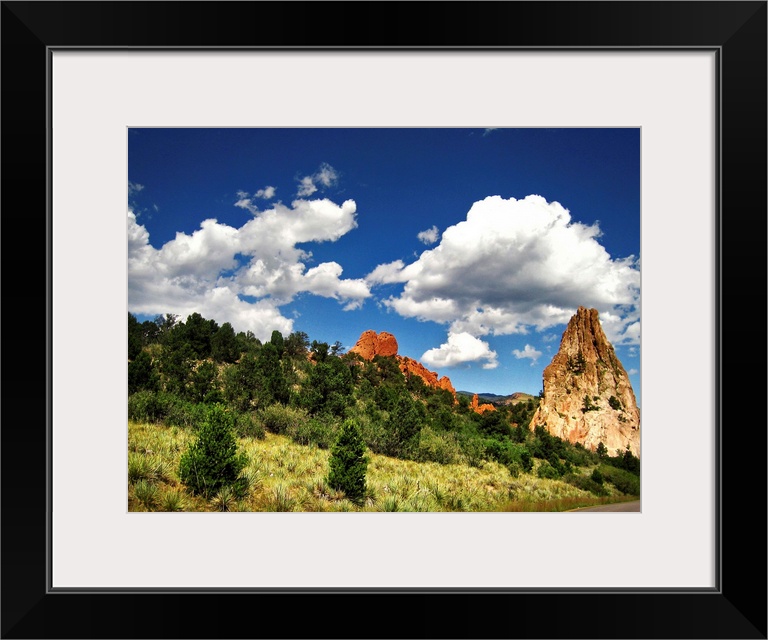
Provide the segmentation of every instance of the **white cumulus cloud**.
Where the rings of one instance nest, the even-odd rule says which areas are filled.
[[[309,196],[315,193],[317,189],[311,176],[305,176],[299,180],[299,187],[297,193],[298,197],[304,197]]]
[[[523,199],[492,197],[474,203],[464,221],[445,229],[438,245],[422,252],[416,261],[407,265],[399,262],[379,266],[365,278],[369,283],[404,282],[403,292],[384,300],[387,306],[401,315],[447,324],[451,334],[485,335],[524,334],[566,324],[580,305],[597,308],[609,339],[618,344],[638,343],[639,334],[639,296],[640,273],[635,257],[612,258],[600,243],[601,231],[598,224],[587,225],[573,220],[567,209],[538,195],[530,195]]]
[[[130,181],[128,183],[128,190],[129,196],[141,191],[145,188],[144,185],[138,183],[134,183]]]
[[[268,339],[273,329],[290,334],[293,321],[282,316],[279,307],[290,302],[299,292],[337,299],[347,309],[359,308],[371,294],[368,283],[362,279],[344,279],[342,265],[329,261],[307,269],[311,253],[297,247],[301,243],[337,240],[357,226],[355,201],[348,200],[339,205],[327,199],[310,200],[298,199],[289,207],[280,203],[263,212],[255,211],[254,216],[239,229],[208,218],[192,234],[180,233],[159,248],[152,247],[147,229],[138,222],[132,209],[128,213],[129,309],[135,313],[147,314],[174,313],[184,317],[195,311],[221,322],[230,322],[238,330],[252,330],[257,337]],[[256,302],[245,302],[241,296],[254,296]]]
[[[297,192],[297,196],[304,197],[314,194],[318,189],[318,185],[325,187],[329,187],[335,185],[338,181],[338,173],[332,166],[327,163],[322,163],[318,169],[314,174],[299,179],[299,187]]]
[[[393,262],[379,265],[370,273],[366,277],[366,281],[371,284],[384,284],[402,282],[407,281],[408,277],[403,271],[406,264],[401,260],[397,260]]]
[[[498,367],[497,353],[489,348],[489,344],[467,333],[449,333],[447,341],[438,348],[434,348],[427,351],[422,355],[421,360],[428,365],[435,368],[448,367],[454,367],[469,363],[483,362],[483,369],[492,369]]]
[[[530,344],[526,344],[523,350],[515,349],[511,352],[518,359],[531,359],[531,366],[533,366],[542,354],[542,352],[537,350],[532,346]]]
[[[434,226],[429,229],[422,231],[417,234],[417,238],[423,243],[428,245],[433,244],[438,241],[439,234],[439,230],[437,226]]]
[[[234,204],[238,207],[247,210],[255,216],[259,211],[258,207],[254,203],[255,198],[265,199],[267,200],[272,198],[277,190],[272,186],[268,186],[258,190],[252,195],[245,191],[241,190],[237,192],[238,199]]]
[[[266,186],[265,188],[257,190],[254,196],[258,198],[266,199],[268,200],[275,196],[276,188],[272,186]]]
[[[239,198],[234,204],[234,206],[244,209],[255,215],[259,213],[258,207],[253,203],[253,199],[246,194],[248,193],[240,192],[238,194]]]

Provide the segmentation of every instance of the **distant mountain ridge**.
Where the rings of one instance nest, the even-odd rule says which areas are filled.
[[[456,392],[458,394],[470,397],[470,398],[477,394],[479,400],[496,404],[516,404],[522,401],[526,401],[535,397],[533,395],[521,392],[517,392],[507,395],[494,394],[489,392],[479,393],[462,390]]]

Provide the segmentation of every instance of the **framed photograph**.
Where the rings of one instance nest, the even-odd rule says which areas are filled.
[[[416,513],[597,511],[640,511],[640,199],[641,129],[637,127],[514,128],[416,127],[201,127],[130,127],[128,131],[128,507],[131,512],[177,511]],[[250,190],[227,186],[256,180],[267,182]],[[297,175],[297,169],[325,154],[317,166]],[[219,434],[231,447],[217,459]],[[202,423],[214,430],[194,437]]]
[[[735,508],[736,501],[765,506],[765,428],[755,428],[751,356],[761,349],[735,343],[735,284],[724,288],[728,273],[757,287],[759,319],[765,307],[766,169],[766,2],[520,2],[432,3],[2,3],[5,238],[7,331],[6,419],[3,434],[3,637],[531,637],[766,638],[765,520]],[[485,508],[440,510],[438,493],[409,503],[405,513],[385,513],[384,483],[355,500],[350,486],[319,491],[305,509],[282,514],[279,489],[266,477],[275,469],[246,469],[270,490],[248,500],[221,492],[207,496],[229,514],[188,508],[154,509],[153,486],[171,501],[172,482],[141,483],[152,435],[130,433],[126,388],[151,384],[126,365],[126,313],[154,325],[197,311],[236,327],[243,313],[281,334],[248,336],[275,351],[298,328],[319,339],[311,357],[319,362],[336,338],[367,362],[358,320],[347,320],[369,303],[372,324],[387,316],[405,331],[395,353],[452,377],[455,392],[481,384],[510,362],[549,361],[547,332],[561,334],[569,318],[545,321],[592,277],[611,278],[618,295],[598,311],[642,406],[642,509],[631,513],[572,513]],[[547,242],[512,242],[498,210],[528,206],[553,216]],[[528,307],[504,307],[498,292],[516,285],[501,276],[500,264],[527,275]],[[627,403],[601,388],[575,414],[626,413]],[[15,276],[31,260],[15,248],[31,231],[42,249],[34,282]],[[535,297],[535,283],[550,278],[554,261],[561,266],[560,297]],[[493,171],[515,172],[514,189],[495,193]],[[526,461],[497,455],[487,463],[520,474]],[[258,242],[274,247],[279,264],[255,263]],[[253,409],[263,400],[238,397],[234,386],[217,390]],[[468,254],[475,260],[460,278],[446,276]],[[184,388],[205,397],[201,369]],[[190,307],[194,287],[206,290],[205,307]],[[356,201],[384,203],[367,219]],[[302,438],[326,437],[309,420]],[[492,144],[503,145],[505,159],[487,157]],[[152,625],[140,611],[169,612]],[[290,620],[275,614],[281,605],[297,608]],[[569,458],[554,455],[542,478]],[[318,408],[308,396],[298,404],[309,415]],[[290,226],[269,227],[278,210]],[[588,451],[599,442],[586,433],[580,443]],[[597,276],[598,248],[610,255]],[[486,278],[478,254],[495,267]],[[745,565],[759,579],[742,582]],[[752,300],[739,319],[754,317]],[[574,357],[569,380],[583,367]],[[360,194],[379,188],[377,201]],[[326,238],[330,217],[338,233]]]

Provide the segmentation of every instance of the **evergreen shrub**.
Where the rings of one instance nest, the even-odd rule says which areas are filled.
[[[348,419],[343,423],[338,437],[331,450],[327,483],[329,487],[343,492],[350,501],[358,505],[362,504],[366,491],[366,475],[368,459],[365,454],[366,448],[365,444],[355,422]]]

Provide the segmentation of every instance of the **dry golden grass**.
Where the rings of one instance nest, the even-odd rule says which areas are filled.
[[[248,456],[249,462],[243,473],[248,475],[250,487],[246,497],[236,499],[225,493],[209,500],[189,494],[179,480],[178,465],[182,454],[195,438],[193,431],[173,427],[128,421],[128,511],[288,511],[311,512],[360,511],[456,512],[523,511],[557,511],[624,500],[619,494],[600,499],[567,483],[526,474],[513,478],[505,466],[492,462],[484,462],[478,467],[457,464],[419,463],[368,453],[367,496],[363,505],[355,507],[343,494],[328,487],[325,481],[330,453],[314,446],[299,446],[287,437],[268,433],[263,440],[239,438],[239,446]]]
[[[634,496],[616,496],[599,497],[589,494],[585,494],[584,497],[571,497],[548,500],[516,500],[509,503],[504,509],[504,511],[515,512],[552,512],[567,511],[580,508],[620,502],[632,501],[638,499]]]

